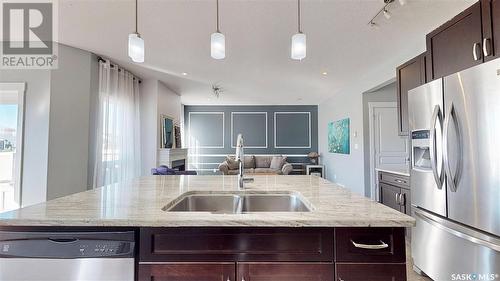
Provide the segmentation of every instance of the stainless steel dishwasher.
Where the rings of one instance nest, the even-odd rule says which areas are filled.
[[[0,231],[0,281],[119,281],[134,281],[134,259],[135,239],[133,231],[127,232],[10,232]]]

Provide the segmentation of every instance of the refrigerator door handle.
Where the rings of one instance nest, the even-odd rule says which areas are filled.
[[[500,251],[500,240],[492,236],[480,233],[451,222],[417,208],[415,208],[414,211],[415,215],[421,219],[434,226],[463,239],[465,239],[473,243],[481,245],[489,248],[496,251]]]
[[[442,189],[444,179],[443,164],[442,166],[441,172],[438,172],[437,157],[436,134],[436,123],[438,120],[441,127],[442,123],[442,117],[441,110],[439,105],[435,105],[433,113],[431,120],[430,141],[430,145],[429,149],[431,161],[431,166],[435,181],[438,189]],[[442,159],[440,159],[441,163],[442,164]]]
[[[460,177],[461,173],[462,163],[462,145],[461,134],[456,113],[453,102],[452,102],[450,106],[444,121],[443,140],[443,155],[446,174],[448,179],[448,183],[452,192],[456,192]],[[449,149],[448,145],[449,141],[448,136],[450,123],[452,120],[456,131],[456,139],[458,146],[456,170],[454,175],[450,164],[449,157]]]

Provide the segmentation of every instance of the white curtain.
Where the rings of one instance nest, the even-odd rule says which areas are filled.
[[[96,188],[104,185],[128,181],[139,176],[141,171],[140,154],[140,126],[139,103],[139,79],[135,77],[129,72],[112,64],[108,61],[100,61],[99,66],[99,82],[98,115],[96,130],[96,148],[93,187]]]

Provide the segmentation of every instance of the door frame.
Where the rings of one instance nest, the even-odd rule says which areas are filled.
[[[19,203],[19,207],[22,207],[22,193],[23,171],[24,149],[24,133],[25,123],[26,101],[25,95],[26,95],[26,82],[0,82],[0,92],[18,92],[18,105],[22,109],[18,111],[17,138],[20,142],[16,144],[20,149],[20,153],[19,158],[15,160],[18,167],[17,171],[17,175],[15,175],[18,179],[18,188],[15,192],[14,197]]]
[[[397,102],[368,102],[369,112],[369,137],[370,167],[370,187],[371,195],[370,197],[372,200],[379,201],[380,197],[379,190],[377,182],[375,167],[375,141],[374,137],[375,137],[374,133],[375,117],[374,112],[376,108],[382,108],[393,107],[397,109]]]

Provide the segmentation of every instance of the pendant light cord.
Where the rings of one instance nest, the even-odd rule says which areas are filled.
[[[138,0],[136,0],[135,3],[135,33],[139,34],[138,33]]]
[[[297,0],[298,12],[298,33],[302,33],[301,26],[301,9],[300,0]]]
[[[216,0],[216,29],[217,33],[220,33],[219,26],[219,0]]]

